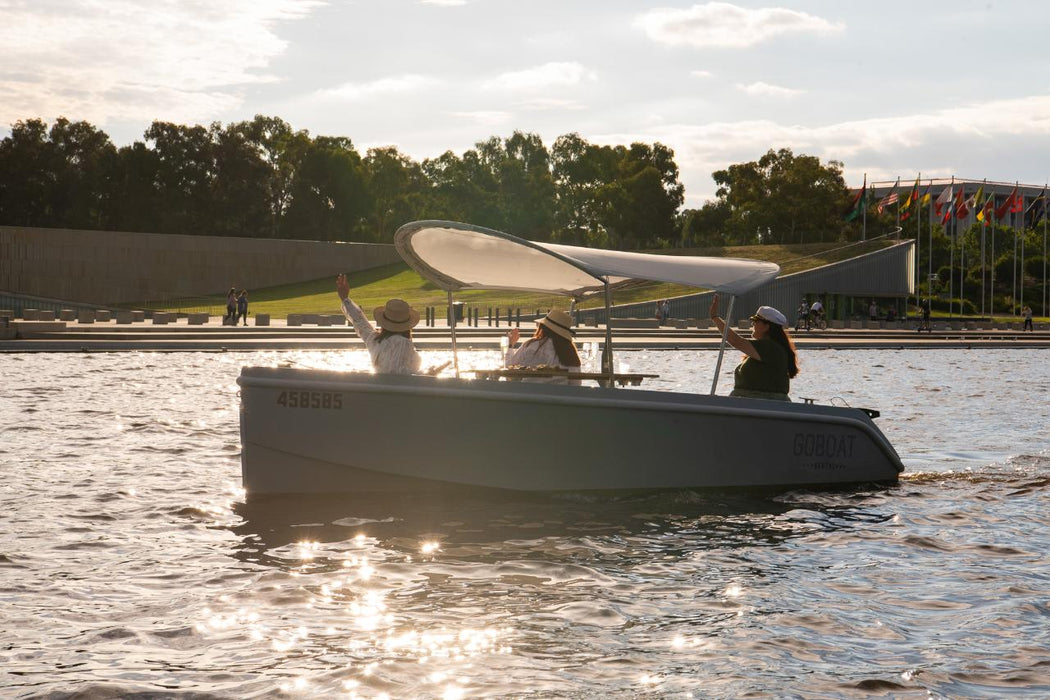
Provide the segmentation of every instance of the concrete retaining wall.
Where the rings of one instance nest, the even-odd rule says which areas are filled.
[[[231,287],[252,289],[311,280],[343,272],[353,272],[401,261],[393,245],[94,231],[0,226],[0,291],[103,305],[172,299],[225,292]]]

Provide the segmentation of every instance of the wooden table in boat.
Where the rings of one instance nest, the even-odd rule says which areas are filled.
[[[483,370],[481,369],[465,370],[474,374],[477,378],[485,380],[494,380],[505,379],[511,381],[518,381],[528,378],[549,378],[558,377],[576,380],[594,380],[600,383],[615,383],[621,386],[630,385],[635,386],[640,385],[643,379],[654,378],[660,376],[655,374],[629,373],[610,373],[570,372],[563,368],[514,368]]]

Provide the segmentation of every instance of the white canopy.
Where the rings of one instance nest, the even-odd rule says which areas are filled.
[[[551,293],[575,297],[602,289],[606,280],[611,286],[634,279],[674,283],[738,295],[765,284],[779,274],[779,266],[768,262],[727,258],[644,254],[527,241],[495,230],[449,221],[419,221],[402,225],[395,234],[395,244],[399,253],[407,263],[424,277],[447,291],[466,289],[502,289]]]

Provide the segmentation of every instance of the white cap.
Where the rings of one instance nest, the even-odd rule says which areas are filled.
[[[760,319],[770,323],[784,327],[787,326],[787,319],[781,312],[774,308],[769,306],[760,306],[754,315],[750,317],[753,320]]]

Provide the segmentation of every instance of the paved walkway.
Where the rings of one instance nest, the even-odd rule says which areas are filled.
[[[293,349],[339,349],[363,346],[353,329],[346,326],[287,326],[284,321],[276,321],[270,326],[221,326],[217,319],[206,325],[188,325],[184,318],[174,323],[161,325],[145,322],[118,325],[114,321],[93,323],[13,321],[6,330],[0,326],[0,352],[231,351],[247,351]],[[1050,331],[1044,330],[1029,333],[1007,330],[942,330],[921,334],[912,330],[835,329],[823,331],[801,331],[792,335],[800,348],[1013,348],[1018,347],[1035,348],[1050,347]],[[678,349],[717,350],[720,339],[714,329],[630,328],[613,328],[613,340],[618,349]],[[506,324],[500,327],[457,327],[457,346],[462,349],[496,349],[507,330]],[[449,329],[442,324],[436,327],[418,326],[412,334],[420,349],[447,349],[452,346]],[[605,327],[580,327],[576,337],[577,343],[602,342],[605,336]],[[522,336],[531,335],[534,324],[522,323]]]

